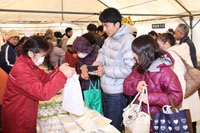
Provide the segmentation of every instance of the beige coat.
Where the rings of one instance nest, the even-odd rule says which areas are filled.
[[[184,78],[184,74],[186,71],[185,65],[184,65],[182,61],[179,57],[180,55],[189,65],[193,66],[190,55],[190,52],[188,44],[184,43],[180,45],[176,45],[171,47],[167,50],[171,55],[174,59],[175,61],[174,65],[173,70],[177,75],[180,81],[182,87],[183,93],[183,95],[185,95],[186,83],[185,79]],[[192,120],[192,122],[200,120],[200,115],[199,111],[200,107],[200,102],[198,92],[197,90],[194,94],[189,97],[185,99],[183,99],[182,105],[181,109],[190,109],[191,116]],[[179,56],[176,54],[177,52],[179,55]],[[176,53],[172,52],[175,51]]]
[[[60,42],[61,49],[62,48],[65,52],[66,54],[67,51],[67,43],[69,39],[66,35],[64,35]]]

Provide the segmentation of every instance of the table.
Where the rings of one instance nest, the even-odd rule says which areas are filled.
[[[62,94],[58,94],[48,101],[44,101],[40,102],[39,107],[38,113],[37,128],[37,132],[40,133],[64,133],[68,132],[73,133],[120,133],[115,127],[110,124],[111,120],[104,117],[96,111],[92,110],[87,107],[85,113],[81,116],[77,116],[69,113],[63,110],[62,109]]]

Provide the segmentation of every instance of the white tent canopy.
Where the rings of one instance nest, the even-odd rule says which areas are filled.
[[[0,22],[3,23],[52,23],[63,22],[79,24],[85,22],[98,22],[98,14],[106,8],[109,7],[114,7],[118,9],[125,16],[131,16],[133,21],[138,21],[152,19],[159,19],[165,17],[177,17],[180,15],[189,15],[190,12],[193,15],[200,15],[200,0],[50,0],[52,1],[46,0],[0,0]]]
[[[43,32],[50,27],[54,31],[59,31],[64,32],[65,28],[69,26],[73,27],[75,35],[79,35],[86,32],[86,26],[90,23],[95,23],[99,24],[99,15],[101,11],[108,7],[113,7],[118,9],[124,17],[130,16],[133,22],[138,30],[138,35],[145,34],[152,30],[152,24],[159,23],[165,23],[165,29],[154,29],[160,33],[165,32],[169,28],[174,28],[180,23],[186,22],[191,29],[196,25],[196,26],[193,30],[193,40],[197,48],[200,49],[200,41],[197,36],[200,34],[200,27],[198,23],[200,19],[200,0],[0,0],[0,31],[4,33],[11,29],[15,29],[22,33],[26,33],[31,34],[34,32]],[[193,21],[188,18],[192,18],[193,16]],[[200,50],[196,51],[200,54]]]
[[[95,0],[44,0],[1,0],[0,3],[0,7],[3,11],[0,12],[0,16],[1,16],[0,20],[3,24],[3,22],[8,23],[47,23],[64,22],[68,22],[83,20],[98,20],[98,15],[94,15],[93,13],[99,13],[105,8],[106,8],[103,4]]]

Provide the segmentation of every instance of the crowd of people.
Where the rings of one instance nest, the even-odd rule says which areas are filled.
[[[118,10],[114,8],[107,8],[100,14],[99,19],[102,25],[98,27],[94,24],[89,24],[87,27],[88,32],[80,36],[73,39],[73,29],[70,27],[66,28],[64,36],[59,32],[54,32],[49,28],[43,37],[36,35],[29,37],[24,37],[20,39],[18,33],[14,29],[8,32],[7,42],[1,47],[0,56],[0,70],[2,74],[7,75],[7,86],[1,82],[1,90],[5,87],[5,93],[1,91],[1,112],[2,128],[5,133],[16,132],[36,132],[36,124],[38,108],[38,101],[47,100],[54,96],[58,91],[62,89],[67,79],[71,77],[75,72],[79,74],[82,91],[88,90],[90,83],[95,84],[100,80],[100,88],[102,91],[103,116],[112,120],[112,125],[122,132],[124,128],[122,124],[123,117],[122,116],[123,110],[129,103],[130,98],[134,97],[138,92],[142,92],[143,86],[146,86],[148,91],[148,98],[146,93],[142,101],[142,111],[147,112],[146,104],[148,100],[150,107],[150,113],[154,113],[161,112],[164,105],[171,105],[168,96],[169,94],[177,106],[179,105],[181,109],[190,109],[194,133],[196,132],[196,122],[200,120],[200,113],[197,112],[200,107],[199,95],[197,91],[186,99],[184,97],[186,86],[184,75],[187,71],[180,57],[184,59],[188,64],[196,68],[198,67],[197,62],[195,46],[188,36],[189,30],[185,24],[179,24],[174,31],[170,29],[165,33],[157,33],[151,30],[148,34],[142,35],[137,37],[137,29],[133,28],[129,24],[121,23],[122,16]],[[98,66],[92,75],[87,70],[80,68],[85,65],[88,66]],[[39,68],[43,63],[51,72],[47,73]],[[136,102],[142,98],[140,96]]]

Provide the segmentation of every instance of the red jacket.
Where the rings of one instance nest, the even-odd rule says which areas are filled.
[[[10,73],[8,79],[7,83],[7,87],[4,95],[2,107],[2,127],[4,133],[36,133],[36,124],[38,109],[38,102],[44,100],[48,100],[52,97],[62,88],[65,83],[67,79],[65,75],[56,68],[55,70],[48,74],[46,73],[35,65],[32,60],[24,56],[20,56],[17,60]]]
[[[79,70],[79,60],[78,56],[74,57],[72,53],[68,51],[67,51],[65,55],[65,62],[69,64],[69,66],[75,68],[78,73]]]
[[[161,110],[162,106],[166,105],[170,105],[167,94],[171,96],[177,106],[178,105],[180,104],[182,100],[182,89],[179,81],[178,78],[171,68],[170,68],[173,64],[173,60],[169,54],[168,56],[171,60],[172,61],[170,65],[168,64],[162,64],[164,63],[159,64],[158,62],[154,62],[153,65],[149,66],[152,68],[146,71],[144,75],[137,72],[137,67],[134,67],[132,73],[125,79],[123,87],[124,93],[130,96],[133,96],[137,94],[137,90],[136,89],[138,82],[143,80],[143,77],[148,86],[147,88],[148,90],[148,98],[150,106],[150,112],[152,113],[161,112]],[[147,106],[143,102],[142,106],[142,110],[147,113]],[[156,63],[158,64],[160,65],[156,65]]]

